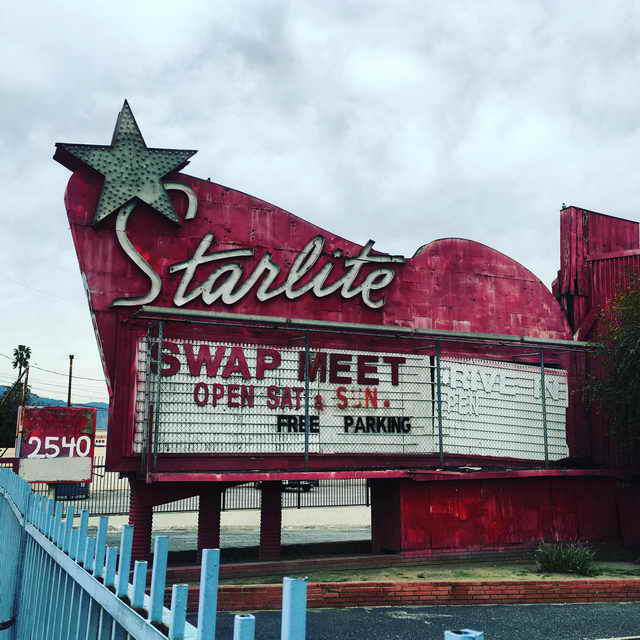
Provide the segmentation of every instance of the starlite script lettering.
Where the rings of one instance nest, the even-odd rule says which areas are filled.
[[[198,298],[208,305],[220,300],[226,304],[233,304],[239,301],[255,288],[257,300],[266,301],[281,295],[293,300],[309,292],[320,298],[339,292],[343,298],[349,299],[359,295],[367,306],[374,309],[382,307],[385,301],[384,296],[374,297],[374,293],[387,287],[395,277],[395,270],[380,264],[405,262],[401,256],[371,255],[373,241],[369,241],[355,257],[343,259],[345,272],[332,282],[327,284],[332,277],[335,263],[327,261],[313,276],[309,275],[320,260],[325,244],[325,238],[319,235],[311,239],[297,255],[287,273],[285,281],[278,286],[273,286],[282,269],[270,252],[266,252],[252,269],[248,270],[236,259],[248,259],[254,257],[254,250],[249,248],[218,251],[207,253],[214,240],[213,234],[206,234],[200,242],[193,256],[188,260],[172,265],[168,271],[172,273],[184,272],[174,297],[174,305],[182,306]],[[366,263],[378,266],[357,282],[362,268]],[[210,263],[221,264],[199,279],[202,266]],[[343,257],[339,249],[333,252],[333,257]]]
[[[385,303],[385,295],[378,294],[394,280],[396,273],[392,265],[405,263],[405,257],[385,254],[372,254],[373,241],[368,241],[355,257],[344,256],[341,248],[334,249],[329,257],[342,260],[343,272],[339,273],[339,263],[327,259],[321,266],[326,240],[322,235],[316,235],[299,251],[286,273],[268,250],[253,267],[242,263],[255,257],[255,248],[242,248],[209,252],[216,239],[212,233],[206,233],[189,259],[169,266],[169,274],[182,274],[172,302],[179,308],[199,298],[207,306],[219,301],[229,305],[237,303],[254,290],[256,298],[262,302],[281,296],[294,300],[308,293],[321,298],[337,293],[345,300],[360,296],[364,304],[373,309],[381,308]],[[129,218],[135,207],[135,202],[119,209],[116,225],[116,236],[124,252],[151,281],[146,295],[132,298],[113,299],[112,306],[132,306],[152,303],[161,292],[163,280],[128,238],[127,227]],[[197,197],[191,188],[179,183],[167,183],[164,188],[180,190],[187,195],[189,203],[185,221],[195,218],[198,206]],[[362,275],[362,269],[367,265],[374,268]],[[213,269],[207,272],[206,265],[213,263]]]

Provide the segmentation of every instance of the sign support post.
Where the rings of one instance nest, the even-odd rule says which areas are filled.
[[[543,432],[544,454],[544,458],[545,466],[548,466],[549,461],[548,448],[548,437],[547,418],[546,397],[545,390],[546,386],[545,377],[544,350],[540,349],[540,362],[541,406],[542,410]]]
[[[156,360],[156,365],[155,394],[153,430],[153,469],[157,467],[158,444],[158,439],[160,424],[161,383],[161,374],[162,352],[163,334],[164,324],[162,320],[158,320],[158,327],[157,349]]]
[[[442,415],[442,400],[441,377],[441,349],[440,342],[436,340],[435,347],[436,382],[437,417],[438,425],[438,441],[440,464],[444,464],[444,447],[443,438]]]
[[[306,465],[308,463],[309,453],[309,444],[310,422],[309,408],[310,358],[310,347],[309,334],[305,333],[304,341],[305,351],[304,379],[305,387],[305,427],[304,450],[304,459]]]

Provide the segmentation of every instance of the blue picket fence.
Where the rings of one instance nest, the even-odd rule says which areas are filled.
[[[96,537],[88,536],[89,512],[81,511],[76,526],[76,509],[34,493],[28,483],[8,469],[0,470],[0,640],[127,640],[131,638],[147,640],[215,640],[219,568],[219,549],[204,550],[201,568],[197,625],[193,626],[187,620],[188,584],[173,584],[170,609],[164,606],[168,552],[168,537],[155,537],[150,589],[147,594],[147,562],[137,561],[131,566],[133,526],[123,525],[119,547],[107,546],[108,517],[101,516]],[[281,640],[304,640],[306,633],[306,580],[284,578]],[[252,615],[235,615],[233,640],[254,640],[255,620]]]

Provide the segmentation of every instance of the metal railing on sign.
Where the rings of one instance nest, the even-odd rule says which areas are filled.
[[[123,524],[119,546],[107,546],[108,518],[101,517],[96,537],[88,536],[89,513],[85,509],[78,515],[75,509],[33,492],[28,484],[8,469],[0,469],[0,529],[4,542],[0,549],[0,639],[31,640],[90,640],[107,638],[114,640],[134,638],[141,640],[211,640],[215,639],[219,566],[219,549],[204,550],[201,568],[197,626],[187,622],[188,584],[172,585],[170,608],[164,607],[169,538],[165,536],[156,536],[150,587],[147,594],[147,562],[138,561],[131,567],[133,527]],[[303,640],[306,632],[306,580],[284,578],[281,640]],[[255,631],[255,621],[252,615],[235,615],[234,640],[253,640]]]

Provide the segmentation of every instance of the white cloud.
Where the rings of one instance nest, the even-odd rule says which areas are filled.
[[[640,190],[637,180],[640,40],[637,4],[625,2],[391,2],[330,1],[321,3],[261,2],[25,2],[4,6],[0,20],[2,127],[0,131],[3,248],[0,265],[6,281],[2,307],[0,353],[8,353],[17,343],[31,344],[35,360],[50,369],[64,369],[67,354],[75,351],[77,372],[94,378],[102,375],[61,201],[69,172],[50,160],[54,141],[107,143],[122,99],[128,97],[149,145],[200,149],[188,171],[261,197],[355,241],[379,238],[380,249],[411,255],[417,247],[441,236],[467,236],[510,254],[550,284],[558,265],[558,209],[563,201],[635,219]]]

